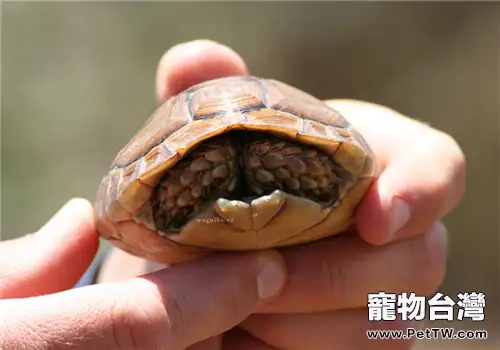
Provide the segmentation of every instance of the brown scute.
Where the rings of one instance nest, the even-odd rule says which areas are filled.
[[[338,200],[339,188],[345,180],[339,166],[328,156],[309,146],[298,144],[292,141],[279,139],[271,135],[255,132],[233,132],[207,140],[202,143],[166,173],[154,191],[152,198],[152,207],[154,219],[157,228],[167,234],[179,232],[188,220],[219,198],[234,199],[251,198],[268,194],[278,189],[290,194],[310,199],[324,206],[330,206]]]
[[[341,116],[339,112],[335,111],[322,101],[307,93],[287,84],[273,80],[265,80],[264,85],[268,95],[268,105],[274,109],[288,112],[294,115],[299,115],[303,119],[340,128],[346,128],[350,125],[347,120]]]

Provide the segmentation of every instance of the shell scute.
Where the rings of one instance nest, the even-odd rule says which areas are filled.
[[[340,128],[347,128],[349,124],[346,119],[342,117],[339,113],[331,108],[320,100],[307,93],[289,85],[273,80],[268,80],[266,85],[268,93],[267,104],[269,108],[278,109],[289,111],[306,119],[309,119],[323,124]]]
[[[165,140],[166,146],[167,144],[169,148],[174,150],[182,156],[183,156],[191,149],[202,141],[222,133],[226,129],[229,127],[229,123],[225,119],[217,117],[213,118],[198,120],[194,120],[190,123],[169,136]]]
[[[154,114],[149,118],[140,130],[118,154],[113,163],[115,168],[125,167],[145,156],[154,149],[154,147],[162,143],[167,135],[174,134],[192,120],[183,94],[182,94],[168,100],[156,110]]]
[[[262,104],[261,95],[261,88],[258,82],[251,79],[245,79],[246,84],[241,84],[243,77],[237,77],[233,78],[220,79],[217,84],[209,84],[201,86],[191,91],[188,99],[190,107],[190,112],[194,119],[204,119],[218,115],[224,115],[233,112],[237,112],[246,110]]]

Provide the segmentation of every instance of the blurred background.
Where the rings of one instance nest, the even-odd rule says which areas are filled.
[[[451,295],[469,291],[483,292],[487,295],[486,322],[480,323],[432,324],[460,329],[489,329],[490,341],[420,341],[416,349],[494,349],[500,344],[499,205],[498,129],[499,113],[499,3],[294,3],[167,3],[39,3],[11,2],[3,4],[2,28],[2,175],[1,238],[7,239],[35,231],[71,197],[80,196],[93,200],[100,180],[115,155],[155,109],[154,80],[157,62],[165,50],[177,43],[193,39],[208,38],[229,45],[244,57],[253,74],[287,82],[321,98],[358,98],[383,104],[449,133],[460,143],[468,159],[468,192],[461,206],[445,219],[451,235],[448,276],[440,291]]]

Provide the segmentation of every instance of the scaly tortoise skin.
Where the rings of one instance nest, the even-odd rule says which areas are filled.
[[[344,231],[353,223],[354,211],[366,192],[375,174],[375,161],[371,150],[362,137],[339,113],[312,96],[281,82],[248,76],[216,79],[196,85],[169,99],[150,117],[143,127],[117,155],[109,172],[103,179],[98,192],[95,208],[97,228],[102,236],[127,252],[158,262],[171,264],[196,259],[213,251],[243,251],[288,246],[312,241]]]

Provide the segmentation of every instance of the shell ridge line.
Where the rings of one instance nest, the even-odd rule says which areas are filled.
[[[189,121],[187,122],[190,122],[194,120],[194,114],[195,116],[194,108],[192,102],[194,92],[193,91],[189,91],[187,94],[185,101],[186,104],[188,109]]]
[[[120,186],[120,184],[123,180],[123,174],[124,172],[121,168],[118,172],[117,180],[113,187],[112,197],[112,201],[110,202],[117,202],[118,200],[118,190]],[[112,176],[110,174],[109,180],[113,179],[112,178]]]
[[[340,143],[344,143],[348,141],[336,130],[340,128],[339,127],[333,126],[329,126],[328,130],[333,133],[334,137],[334,138],[338,139]],[[336,154],[336,151],[335,152]]]
[[[172,134],[176,132],[188,124],[189,122],[182,125],[181,125],[171,133],[165,135],[160,139],[156,142],[152,144],[150,148],[142,152],[128,162],[127,163],[115,164],[110,168],[110,171],[119,170],[123,169],[137,161],[146,156],[154,149],[161,144],[162,144],[166,147],[167,151],[173,154],[176,154],[170,150],[165,144],[165,140]]]
[[[140,178],[140,174],[143,167],[145,163],[145,157],[141,157],[143,158],[138,159],[138,164],[135,165],[134,177],[133,181],[137,180]]]
[[[162,142],[162,146],[168,155],[169,154],[175,155],[178,152],[173,152],[168,146],[166,142]]]
[[[344,141],[340,141],[339,144],[339,145],[334,151],[332,155],[333,156],[335,156],[340,150],[345,142]]]
[[[132,164],[138,160],[139,159],[147,155],[150,151],[152,149],[161,143],[162,142],[155,142],[157,143],[153,144],[151,148],[147,150],[140,153],[135,157],[128,162],[124,163],[116,163],[112,165],[111,166],[109,170],[110,172],[113,171],[118,171]]]
[[[150,148],[140,153],[135,157],[128,162],[119,164],[114,164],[110,169],[110,171],[115,171],[123,169],[149,154],[151,151],[161,144],[167,139],[169,135],[165,135],[160,139],[159,140],[152,144]],[[180,126],[175,130],[172,132],[174,133],[179,130],[187,124],[185,124]]]
[[[260,98],[261,101],[264,106],[264,108],[268,108],[269,98],[269,93],[267,89],[263,83],[263,81],[262,79],[254,78],[253,81],[257,83],[257,84],[260,88],[261,95]]]
[[[301,125],[300,129],[301,129],[299,133],[303,135],[307,134],[306,133],[306,124],[307,126],[306,120],[305,118],[301,118]]]
[[[262,109],[267,108],[264,104],[257,104],[259,105],[248,106],[243,108],[237,107],[232,108],[231,110],[223,111],[217,111],[199,115],[196,119],[197,120],[209,119],[217,116],[224,117],[232,113],[242,113],[242,114],[254,111],[258,111]]]
[[[243,76],[244,80],[252,82],[257,82],[255,83],[261,84],[261,81],[265,79],[261,77],[251,76]]]
[[[223,117],[228,113],[225,111],[215,111],[217,112],[212,112],[204,114],[199,114],[201,115],[196,116],[196,120],[203,120],[210,119],[216,117]]]
[[[155,187],[153,186],[152,186],[146,183],[142,180],[139,178],[136,180],[142,185],[146,187],[153,188]]]
[[[105,182],[105,187],[103,193],[108,193],[110,184],[110,176],[108,175],[106,175],[104,179],[101,181]],[[102,201],[103,204],[102,205],[105,212],[107,212],[109,208],[109,203],[108,203],[110,198],[108,198],[105,195]]]
[[[297,111],[290,108],[284,107],[278,105],[274,105],[270,108],[276,111],[279,111],[291,114],[300,118],[304,119],[313,120],[307,115],[305,115]],[[317,121],[317,122],[326,126],[331,126],[328,124],[323,122]]]

